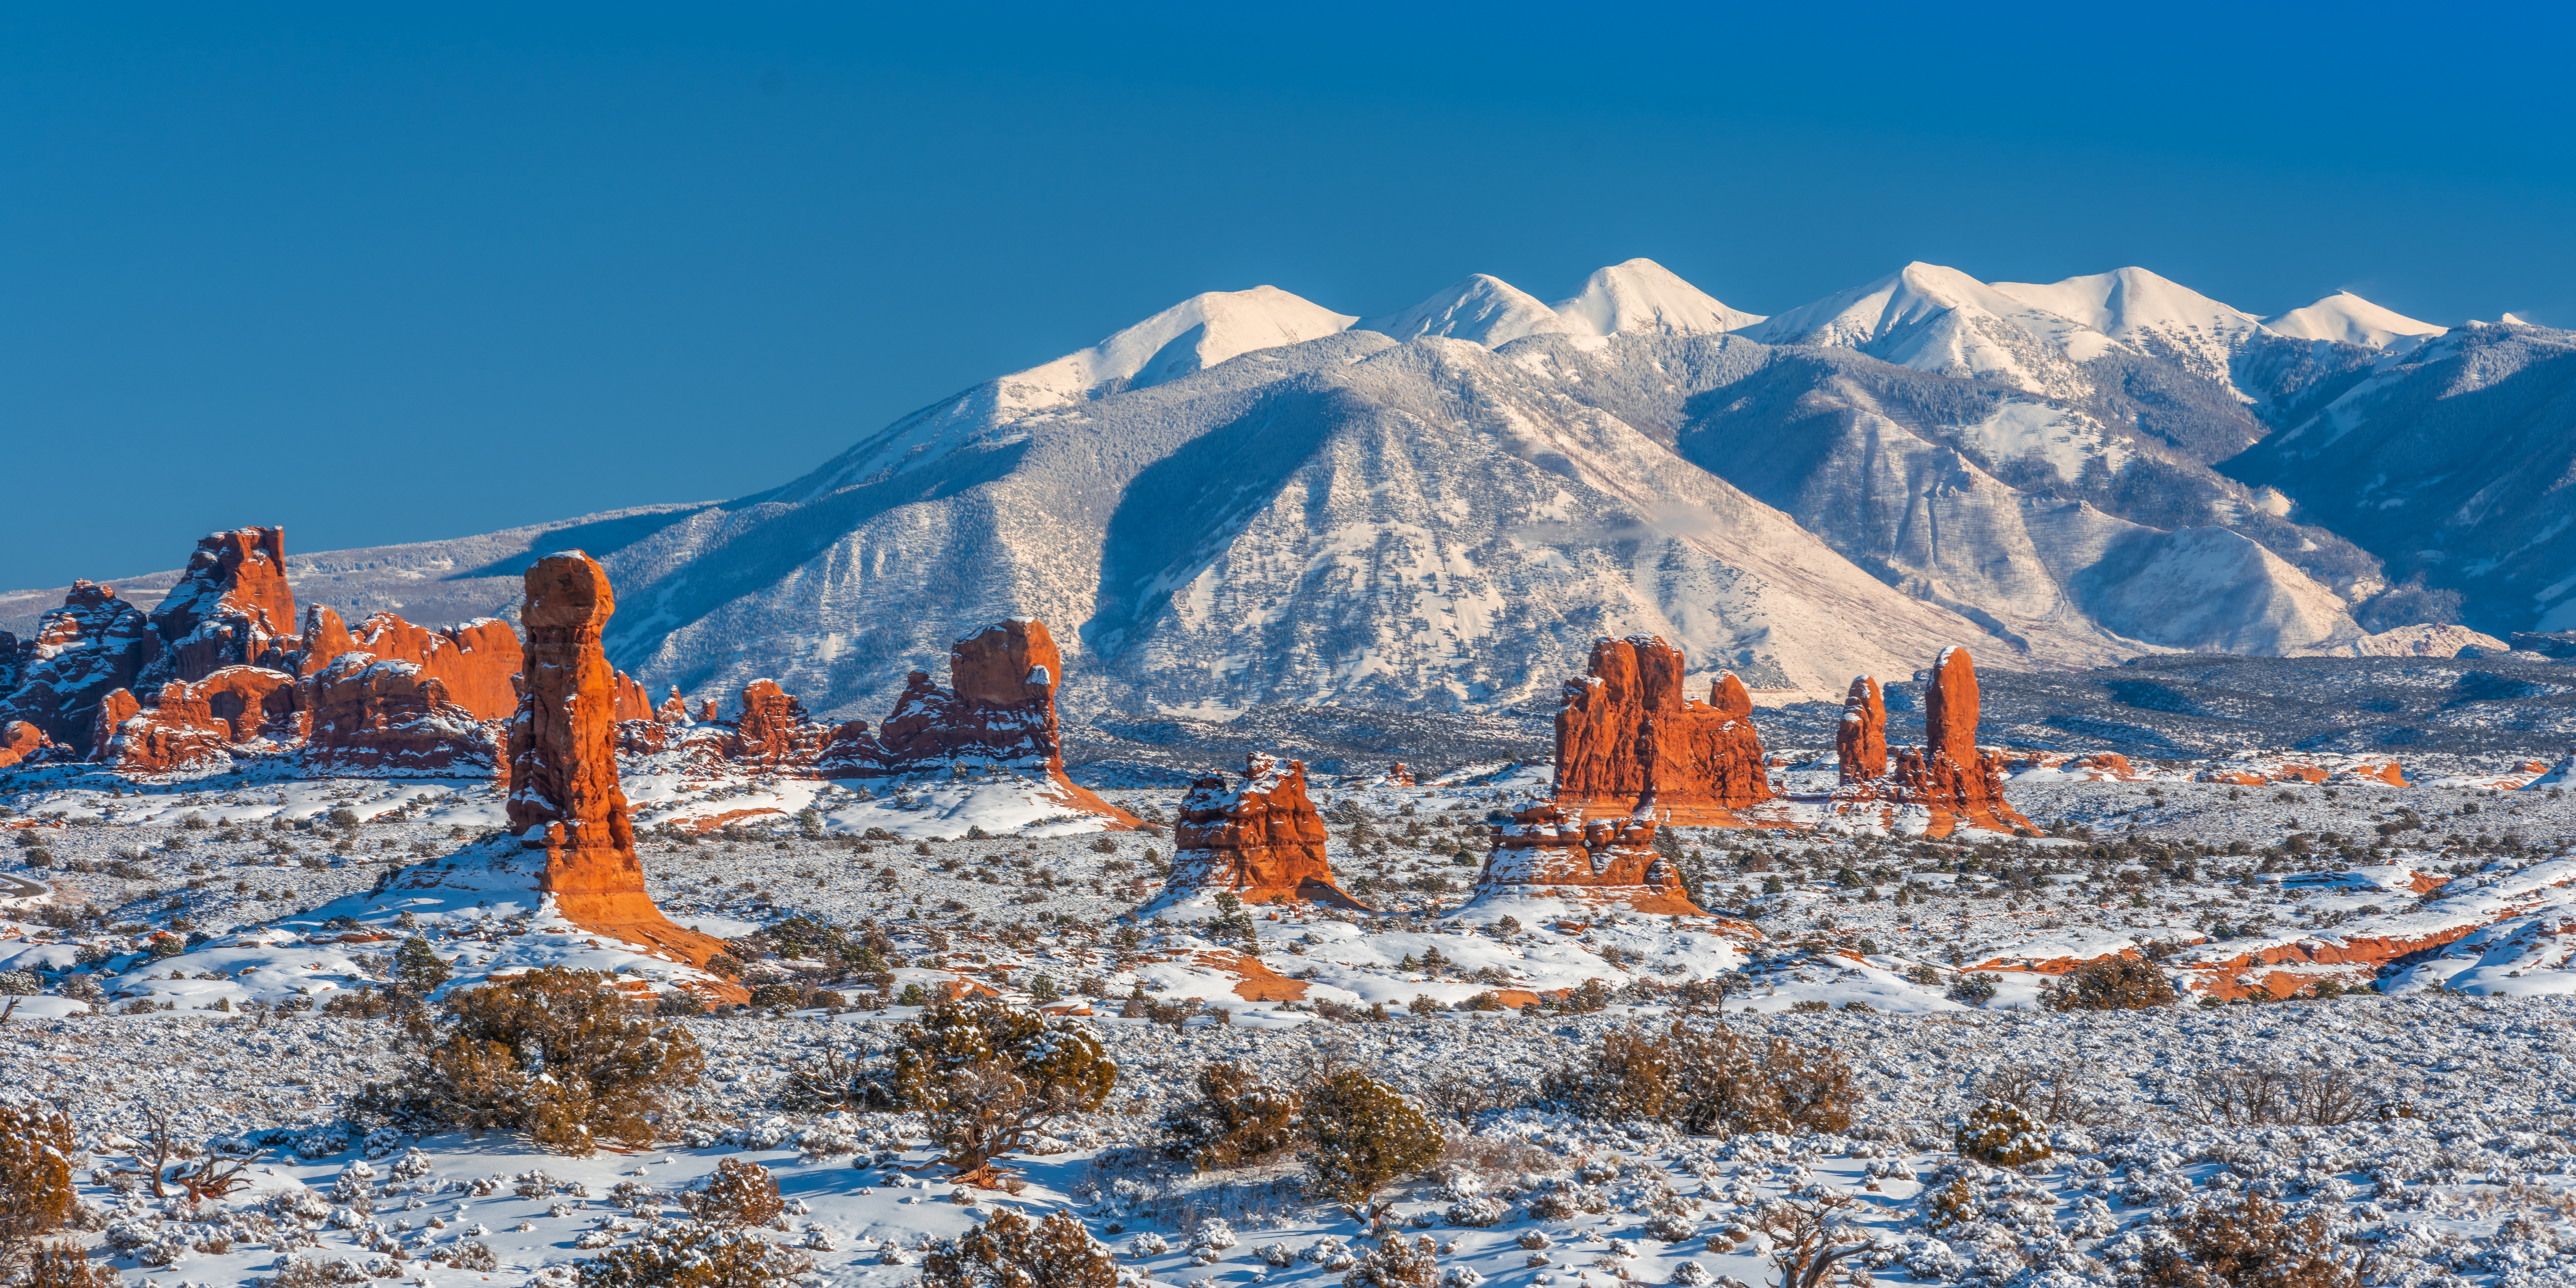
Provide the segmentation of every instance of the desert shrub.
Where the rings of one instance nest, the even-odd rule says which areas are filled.
[[[424,937],[415,935],[404,941],[395,952],[391,973],[398,1000],[407,1006],[421,1004],[451,977],[449,968]]]
[[[458,1270],[482,1272],[498,1269],[498,1258],[488,1244],[479,1240],[469,1240],[445,1250],[442,1258],[450,1267]]]
[[[1197,1171],[1206,1172],[1243,1165],[1292,1145],[1300,1099],[1294,1092],[1262,1085],[1249,1071],[1229,1061],[1202,1066],[1195,1078],[1199,1096],[1170,1110],[1159,1124],[1162,1151],[1169,1158],[1189,1162]]]
[[[2187,1103],[2204,1122],[2232,1125],[2288,1124],[2323,1126],[2346,1124],[2363,1114],[2367,1103],[2361,1090],[2344,1072],[2304,1066],[2289,1068],[2236,1065],[2209,1069],[2194,1075],[2187,1088]]]
[[[1646,1119],[1671,1123],[1697,1135],[1758,1131],[1840,1131],[1849,1126],[1858,1098],[1847,1063],[1826,1047],[1803,1048],[1777,1037],[1761,1043],[1722,1025],[1701,1031],[1676,1020],[1659,1039],[1635,1028],[1608,1032],[1583,1065],[1548,1076],[1542,1094],[1588,1116],[1617,1120]]]
[[[0,1105],[0,1251],[13,1251],[65,1224],[77,1210],[69,1159],[76,1150],[69,1118],[60,1112],[48,1114],[32,1107]]]
[[[1351,1206],[1363,1203],[1390,1182],[1418,1172],[1436,1159],[1444,1141],[1439,1131],[1421,1112],[1392,1088],[1355,1071],[1342,1071],[1318,1082],[1307,1091],[1300,1120],[1310,1147],[1307,1160],[1320,1193]]]
[[[90,1260],[85,1249],[79,1243],[68,1240],[40,1245],[34,1249],[21,1269],[21,1277],[13,1282],[29,1288],[123,1288],[123,1277],[110,1265]]]
[[[2179,995],[2161,969],[2143,958],[2114,956],[2083,964],[2043,988],[2040,1001],[2046,1008],[2058,1011],[2144,1009],[2174,1005]]]
[[[2049,1158],[2051,1150],[2041,1126],[2026,1110],[2005,1100],[1987,1099],[1971,1111],[1955,1131],[1955,1149],[1959,1154],[1998,1166],[2012,1167]]]
[[[2001,980],[2000,976],[1992,973],[1961,974],[1953,977],[1946,991],[1946,997],[1971,1006],[1981,1006],[1995,996]]]
[[[430,1117],[474,1130],[521,1129],[547,1147],[582,1156],[594,1153],[599,1136],[636,1148],[649,1146],[669,1114],[668,1095],[695,1083],[705,1061],[693,1037],[677,1026],[654,1027],[597,972],[551,967],[449,994],[442,1007],[444,1023],[415,1079],[414,1105]]]
[[[577,1263],[579,1288],[766,1288],[811,1270],[811,1261],[803,1254],[740,1231],[690,1222],[664,1225],[643,1240]]]
[[[1114,1254],[1094,1241],[1079,1221],[1067,1213],[1056,1212],[1033,1224],[1017,1212],[1005,1210],[957,1240],[936,1243],[923,1260],[922,1288],[1114,1288],[1120,1278]]]
[[[2144,1281],[2153,1288],[2350,1288],[2357,1281],[2353,1268],[2337,1253],[2331,1231],[2319,1213],[2293,1224],[2285,1220],[2285,1209],[2248,1190],[2241,1205],[2232,1208],[2214,1203],[2202,1207],[2174,1227],[2176,1247],[2158,1249],[2146,1258]]]
[[[684,1197],[683,1204],[701,1223],[728,1228],[767,1224],[783,1212],[784,1206],[774,1174],[760,1165],[739,1159],[724,1158],[702,1188]]]
[[[1854,1227],[1850,1218],[1857,1201],[1847,1194],[1823,1191],[1804,1199],[1784,1198],[1764,1203],[1753,1212],[1750,1225],[1768,1238],[1770,1258],[1780,1273],[1779,1288],[1814,1288],[1835,1281],[1839,1262],[1869,1250],[1873,1240],[1868,1232]]]
[[[1432,1239],[1417,1235],[1409,1244],[1398,1229],[1389,1229],[1376,1244],[1342,1279],[1344,1288],[1429,1288],[1439,1280]]]
[[[339,1285],[365,1285],[371,1281],[364,1271],[342,1260],[306,1255],[289,1259],[282,1254],[278,1261],[278,1274],[251,1280],[255,1288],[332,1288]]]
[[[2042,1125],[2095,1125],[2112,1118],[2112,1109],[2083,1095],[2083,1089],[2100,1079],[2100,1066],[2090,1059],[2076,1058],[2043,1065],[2027,1063],[2007,1064],[1988,1071],[1977,1078],[1973,1087],[1979,1099],[2004,1101],[2024,1111]]]
[[[904,1027],[883,1095],[896,1107],[924,1112],[945,1154],[941,1161],[963,1175],[981,1180],[994,1174],[994,1160],[1032,1144],[1041,1121],[1098,1108],[1115,1084],[1118,1072],[1097,1038],[1070,1020],[1053,1022],[990,1000],[938,1004]]]
[[[1526,1088],[1500,1076],[1480,1077],[1468,1072],[1452,1071],[1430,1079],[1423,1087],[1424,1099],[1432,1109],[1456,1122],[1463,1128],[1473,1128],[1483,1113],[1515,1107],[1526,1100]]]

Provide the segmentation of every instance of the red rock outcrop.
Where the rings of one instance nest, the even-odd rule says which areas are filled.
[[[1176,849],[1166,897],[1185,898],[1205,893],[1234,892],[1247,904],[1305,901],[1352,909],[1363,907],[1337,886],[1326,853],[1327,829],[1308,796],[1304,763],[1254,752],[1248,759],[1243,782],[1229,789],[1223,776],[1198,779],[1182,802],[1174,836]]]
[[[498,619],[482,618],[443,628],[417,627],[392,612],[382,612],[369,616],[355,631],[352,651],[364,651],[382,660],[415,662],[425,677],[439,681],[453,704],[484,720],[508,719],[514,712],[518,701],[516,682],[522,663],[520,642],[509,624]]]
[[[676,685],[671,687],[668,698],[657,708],[656,719],[661,723],[671,725],[689,723],[688,705]]]
[[[616,606],[608,576],[586,553],[566,552],[540,558],[524,575],[525,692],[511,727],[509,820],[524,844],[547,852],[544,888],[563,917],[584,928],[632,942],[652,944],[700,966],[725,949],[721,941],[672,925],[647,895],[615,756],[618,674],[605,659],[601,635]]]
[[[32,638],[20,644],[16,687],[0,700],[0,718],[21,719],[84,759],[93,754],[100,702],[112,691],[132,687],[145,668],[159,658],[161,643],[144,614],[108,586],[75,581],[61,607],[45,614]]]
[[[1906,749],[1899,757],[1894,776],[1897,800],[1927,806],[1932,816],[1926,834],[1945,837],[1962,824],[2003,831],[2032,825],[2004,801],[2001,753],[1979,751],[1975,739],[1979,718],[1979,696],[1972,660],[1966,649],[1953,646],[1938,654],[1925,695],[1927,739],[1923,747]]]
[[[732,733],[721,736],[722,755],[736,763],[771,770],[810,768],[817,763],[836,729],[811,722],[797,698],[784,692],[775,681],[763,678],[748,684],[741,693],[741,711]]]
[[[0,725],[0,770],[13,767],[41,757],[56,745],[39,727],[25,720],[10,720]]]
[[[1874,676],[1860,675],[1851,682],[1838,729],[1837,746],[1841,783],[1851,785],[1883,779],[1889,770],[1885,733],[1886,717],[1882,688]]]
[[[1566,682],[1556,722],[1556,800],[1579,813],[1647,813],[1667,823],[1711,826],[1744,825],[1735,811],[1773,798],[1758,735],[1750,721],[1750,695],[1731,672],[1714,681],[1707,704],[1683,696],[1684,654],[1655,636],[1597,640],[1585,675]]]
[[[170,680],[196,681],[223,667],[238,665],[277,666],[296,623],[295,599],[286,579],[282,527],[250,527],[202,537],[179,581],[149,615],[150,626],[163,644],[159,657],[139,678],[146,687],[156,687]]]
[[[1705,915],[1688,897],[1678,873],[1653,845],[1658,823],[1644,817],[1610,817],[1585,822],[1568,815],[1556,802],[1535,802],[1516,811],[1497,836],[1477,883],[1477,898],[1516,896],[1561,899],[1602,908],[1618,907],[1649,914]]]
[[[1403,762],[1393,762],[1388,768],[1379,781],[1380,786],[1410,787],[1418,785],[1415,776]]]
[[[612,679],[615,717],[619,720],[655,720],[656,709],[647,692],[640,683],[622,671],[615,671]]]
[[[490,727],[450,699],[445,684],[416,662],[347,651],[303,683],[309,725],[301,759],[307,773],[336,774],[455,776],[498,776],[502,748]]]
[[[108,694],[98,709],[92,743],[97,750],[95,759],[125,773],[156,774],[230,766],[228,727],[214,719],[207,701],[190,693],[187,683],[174,681],[162,687],[156,706],[145,710],[129,690],[119,689]]]

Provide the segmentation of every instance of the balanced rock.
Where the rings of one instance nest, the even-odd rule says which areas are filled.
[[[1202,894],[1232,892],[1248,904],[1303,901],[1350,909],[1364,908],[1336,885],[1326,853],[1327,830],[1308,796],[1304,763],[1256,752],[1249,755],[1243,781],[1230,788],[1222,776],[1197,779],[1179,807],[1173,863],[1166,898],[1185,899]]]
[[[286,579],[282,526],[221,531],[200,539],[179,581],[150,614],[149,623],[162,645],[157,659],[139,678],[146,687],[155,687],[169,680],[196,681],[227,665],[277,665],[296,624],[295,599]]]
[[[334,775],[498,776],[502,747],[490,728],[471,711],[451,700],[445,684],[418,662],[347,651],[304,682],[308,725],[302,758],[307,773]]]
[[[1953,646],[1938,654],[1925,695],[1927,742],[1900,755],[1894,776],[1898,799],[1930,808],[1929,835],[1946,836],[1962,823],[2000,831],[2031,826],[2030,821],[2013,810],[2003,798],[2002,755],[1978,750],[1979,694],[1972,659],[1964,648]]]
[[[1556,802],[1539,801],[1522,807],[1500,830],[1477,882],[1477,901],[1508,897],[1554,898],[1587,907],[1620,908],[1647,914],[1701,915],[1702,910],[1689,899],[1678,872],[1654,845],[1658,823],[1644,816],[1609,817],[1584,822],[1568,815]]]
[[[1707,703],[1684,696],[1685,655],[1655,635],[1597,640],[1585,675],[1566,682],[1556,722],[1555,796],[1563,806],[1584,813],[1646,814],[1673,824],[1732,826],[1744,823],[1735,811],[1773,798],[1758,734],[1750,722],[1751,695],[1730,671],[1714,680]]]
[[[34,726],[52,742],[66,746],[84,759],[93,753],[100,703],[110,692],[135,685],[142,671],[160,655],[160,641],[143,613],[109,587],[84,580],[74,582],[62,606],[45,614],[31,639],[18,644],[17,686],[0,700],[0,718],[20,719]]]
[[[1853,785],[1871,782],[1884,777],[1889,770],[1885,734],[1886,716],[1882,688],[1874,677],[1863,675],[1854,677],[1846,698],[1837,735],[1837,747],[1841,784]]]
[[[524,574],[525,691],[511,726],[509,820],[525,845],[546,850],[545,889],[559,914],[584,928],[632,942],[654,944],[699,966],[724,951],[720,940],[673,925],[650,900],[634,844],[628,803],[620,788],[615,754],[619,674],[607,663],[601,634],[616,607],[609,579],[600,565],[579,550],[547,555]]]

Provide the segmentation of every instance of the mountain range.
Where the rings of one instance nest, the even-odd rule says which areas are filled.
[[[1837,695],[1854,672],[1907,676],[1943,644],[1968,643],[1987,667],[2061,670],[2174,651],[2277,655],[2385,652],[2415,624],[2458,621],[2491,632],[2576,627],[2576,515],[2562,485],[2576,467],[2575,334],[2508,321],[2436,327],[2341,292],[2275,317],[2255,317],[2137,267],[2047,284],[1989,282],[1925,263],[1768,318],[1730,307],[1649,260],[1604,267],[1555,304],[1480,273],[1387,317],[1346,315],[1269,286],[1196,295],[1073,354],[985,382],[902,418],[787,485],[732,501],[624,510],[442,542],[289,556],[300,598],[429,621],[508,613],[534,556],[576,546],[602,559],[620,588],[611,657],[651,685],[722,697],[754,677],[776,678],[820,716],[876,714],[965,627],[1019,614],[1048,620],[1068,650],[1067,708],[1214,719],[1272,702],[1429,711],[1502,709],[1549,698],[1599,636],[1652,631],[1685,647],[1700,683],[1729,668],[1770,701]],[[0,594],[0,626],[25,631],[60,590]],[[168,586],[171,572],[118,580],[129,598]]]

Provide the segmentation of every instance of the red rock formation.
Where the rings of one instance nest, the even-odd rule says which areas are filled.
[[[227,665],[276,665],[296,622],[294,597],[286,579],[282,527],[251,527],[202,537],[181,579],[150,614],[150,625],[164,645],[160,657],[140,678],[147,687],[171,680],[196,681]]]
[[[656,711],[657,722],[669,725],[689,723],[688,706],[675,684],[670,688],[669,695]]]
[[[1979,717],[1979,698],[1972,660],[1965,649],[1953,646],[1938,654],[1925,695],[1927,744],[1901,753],[1895,775],[1897,799],[1930,808],[1929,836],[1947,836],[1963,823],[2000,831],[2031,826],[2030,821],[2013,810],[2004,800],[2001,754],[1978,751],[1975,740]]]
[[[297,674],[307,676],[317,674],[341,654],[358,650],[358,645],[335,610],[327,606],[313,605],[306,608],[297,656]]]
[[[523,662],[518,637],[506,622],[488,617],[437,629],[417,626],[390,612],[380,612],[369,617],[355,632],[354,650],[367,652],[380,659],[416,662],[426,677],[440,681],[452,703],[485,720],[507,719],[515,712],[518,698],[515,682]]]
[[[24,720],[10,720],[0,726],[0,769],[14,767],[40,757],[56,745],[38,726]]]
[[[156,707],[144,709],[128,689],[113,690],[101,703],[92,740],[97,760],[125,773],[155,774],[230,766],[228,728],[214,718],[206,700],[191,694],[188,683],[174,681],[162,687]]]
[[[719,707],[715,699],[710,698],[702,700],[698,707],[697,720],[701,722],[712,722],[718,717]]]
[[[1384,786],[1411,787],[1417,785],[1416,778],[1403,762],[1394,762],[1388,768],[1378,784]]]
[[[615,717],[619,721],[634,720],[652,721],[655,717],[655,708],[647,692],[640,683],[622,671],[615,671],[612,679]]]
[[[773,771],[809,769],[818,763],[836,728],[811,723],[797,698],[784,692],[776,682],[766,678],[753,681],[741,693],[741,712],[733,732],[720,738],[721,755],[732,762]]]
[[[1243,782],[1229,790],[1223,776],[1198,779],[1182,804],[1174,835],[1176,848],[1166,898],[1183,899],[1206,893],[1234,891],[1246,904],[1305,901],[1352,909],[1363,908],[1336,885],[1326,853],[1327,830],[1307,794],[1303,762],[1283,761],[1262,752],[1249,756]]]
[[[224,667],[188,687],[191,699],[204,700],[213,718],[224,725],[229,741],[241,745],[264,737],[286,743],[302,737],[304,730],[297,680],[281,671],[251,666]]]
[[[608,576],[586,553],[568,552],[546,556],[527,569],[521,622],[525,633],[525,693],[511,727],[509,820],[527,846],[546,849],[547,867],[543,885],[561,916],[584,928],[632,942],[651,943],[700,966],[725,949],[720,941],[673,925],[650,900],[633,840],[629,806],[618,783],[615,742],[619,676],[604,658],[601,635],[615,607]]]
[[[1583,812],[1648,812],[1667,823],[1724,826],[1744,824],[1734,811],[1773,798],[1758,736],[1750,721],[1750,696],[1732,673],[1720,674],[1705,705],[1683,696],[1684,655],[1655,636],[1636,636],[1625,640],[1597,640],[1585,675],[1566,682],[1557,718],[1556,799],[1567,808]]]
[[[363,651],[336,656],[320,673],[304,681],[309,729],[301,757],[306,772],[316,774],[492,776],[500,772],[501,748],[492,731],[470,711],[451,701],[444,683],[411,660],[378,658]]]
[[[1882,779],[1889,769],[1885,736],[1886,715],[1881,687],[1874,677],[1864,675],[1853,678],[1844,706],[1837,739],[1841,783],[1848,785]]]
[[[75,582],[61,607],[45,614],[32,638],[19,645],[18,683],[0,702],[0,716],[27,721],[51,740],[86,758],[93,753],[100,703],[112,691],[137,684],[140,673],[160,655],[160,640],[143,613],[108,587],[83,580]]]
[[[1585,823],[1569,815],[1554,802],[1536,802],[1517,810],[1497,837],[1477,883],[1477,900],[1498,896],[1557,898],[1605,908],[1620,907],[1648,914],[1704,915],[1686,894],[1679,875],[1654,846],[1657,823],[1644,817],[1606,817]]]

